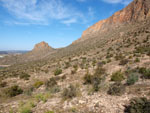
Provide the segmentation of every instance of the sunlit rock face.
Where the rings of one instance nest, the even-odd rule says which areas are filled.
[[[141,21],[149,17],[150,17],[150,0],[135,0],[131,3],[125,8],[124,9],[117,12],[107,19],[103,20],[100,21],[95,24],[87,29],[87,30],[84,31],[81,38],[74,42],[74,43],[86,40],[87,39],[90,37],[92,37],[93,34],[97,33],[101,33],[106,32],[110,29],[112,29],[118,26],[122,26],[121,25],[137,21]]]

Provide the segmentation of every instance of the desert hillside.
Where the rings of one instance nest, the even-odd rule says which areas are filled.
[[[0,113],[150,113],[150,0],[135,0],[126,7],[109,18],[105,20],[100,21],[83,32],[83,34],[81,38],[65,48],[55,49],[51,47],[45,42],[43,42],[36,44],[33,50],[22,55],[7,57],[0,59],[0,65],[11,65],[8,67],[0,67]]]

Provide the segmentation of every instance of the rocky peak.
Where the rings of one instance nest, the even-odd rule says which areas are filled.
[[[35,45],[33,51],[48,50],[52,50],[53,48],[48,45],[49,44],[43,41]]]
[[[125,8],[124,9],[117,12],[107,19],[103,20],[100,21],[95,24],[87,29],[87,30],[84,31],[81,38],[74,42],[78,42],[83,41],[89,38],[90,36],[91,38],[93,34],[98,33],[102,33],[108,31],[109,29],[113,29],[117,26],[119,26],[123,24],[126,24],[132,22],[140,21],[145,19],[149,17],[150,17],[150,0],[135,0],[132,2]]]

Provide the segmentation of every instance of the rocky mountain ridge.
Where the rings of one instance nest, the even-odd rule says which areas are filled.
[[[75,43],[86,40],[87,39],[90,37],[94,37],[92,36],[98,33],[102,33],[107,32],[110,30],[120,26],[120,25],[124,24],[131,23],[144,20],[145,19],[149,17],[150,17],[150,0],[135,0],[131,3],[125,8],[124,9],[117,12],[107,19],[103,20],[100,21],[95,24],[87,29],[87,30],[84,31],[80,39],[79,39],[72,43]]]

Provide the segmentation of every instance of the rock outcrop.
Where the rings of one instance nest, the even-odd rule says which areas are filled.
[[[150,0],[135,0],[132,2],[125,8],[124,9],[117,12],[107,19],[103,20],[100,21],[95,24],[87,29],[87,30],[84,31],[81,38],[74,42],[78,42],[83,41],[89,38],[90,36],[91,38],[93,34],[98,33],[96,32],[102,33],[109,30],[110,29],[114,29],[114,28],[123,24],[125,24],[129,23],[143,20],[149,17],[150,17]]]
[[[31,51],[42,51],[49,50],[53,50],[53,48],[48,45],[49,44],[43,41],[35,45],[33,50]]]

